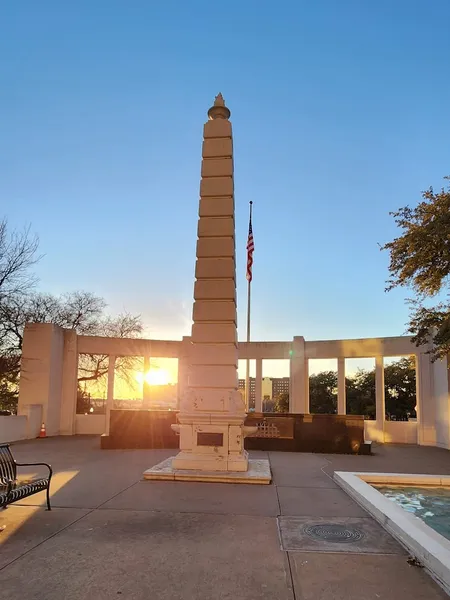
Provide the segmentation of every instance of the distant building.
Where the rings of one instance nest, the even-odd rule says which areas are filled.
[[[256,388],[256,380],[257,379],[250,377],[250,394],[249,409],[255,408]],[[238,384],[238,389],[240,390],[243,397],[245,400],[245,379],[239,379]]]
[[[276,378],[272,379],[272,399],[274,399],[281,394],[285,394],[285,393],[289,394],[290,382],[290,377],[284,377],[282,378]]]
[[[289,394],[290,381],[290,377],[276,378],[272,378],[266,377],[262,379],[262,400],[273,400],[280,394],[285,393]],[[255,407],[256,390],[256,379],[250,376],[250,401],[249,408],[251,409]],[[238,387],[245,399],[245,379],[239,379],[239,383]]]

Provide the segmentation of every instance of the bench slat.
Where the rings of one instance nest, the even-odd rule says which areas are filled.
[[[16,479],[16,465],[13,457],[10,450],[9,445],[0,445],[0,482],[3,486]]]

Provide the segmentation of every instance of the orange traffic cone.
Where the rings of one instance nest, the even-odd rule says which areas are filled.
[[[43,421],[41,428],[39,436],[39,438],[45,438],[47,437],[46,432],[46,430],[44,422]]]

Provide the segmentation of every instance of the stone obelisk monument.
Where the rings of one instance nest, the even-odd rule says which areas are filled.
[[[179,433],[180,451],[178,455],[145,472],[144,477],[148,479],[184,479],[270,483],[270,470],[268,461],[250,461],[244,447],[244,436],[255,429],[243,426],[246,415],[243,398],[238,390],[238,367],[236,292],[235,225],[232,127],[229,120],[230,111],[225,105],[223,97],[219,93],[208,113],[209,120],[204,124],[198,230],[194,293],[193,321],[189,362],[190,368],[187,393],[181,401],[177,424],[172,427]]]

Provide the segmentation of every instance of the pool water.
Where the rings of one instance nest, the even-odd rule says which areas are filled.
[[[380,492],[387,498],[393,501],[407,511],[419,518],[436,531],[445,537],[450,540],[450,488],[442,487],[409,487],[375,485],[376,489]]]

